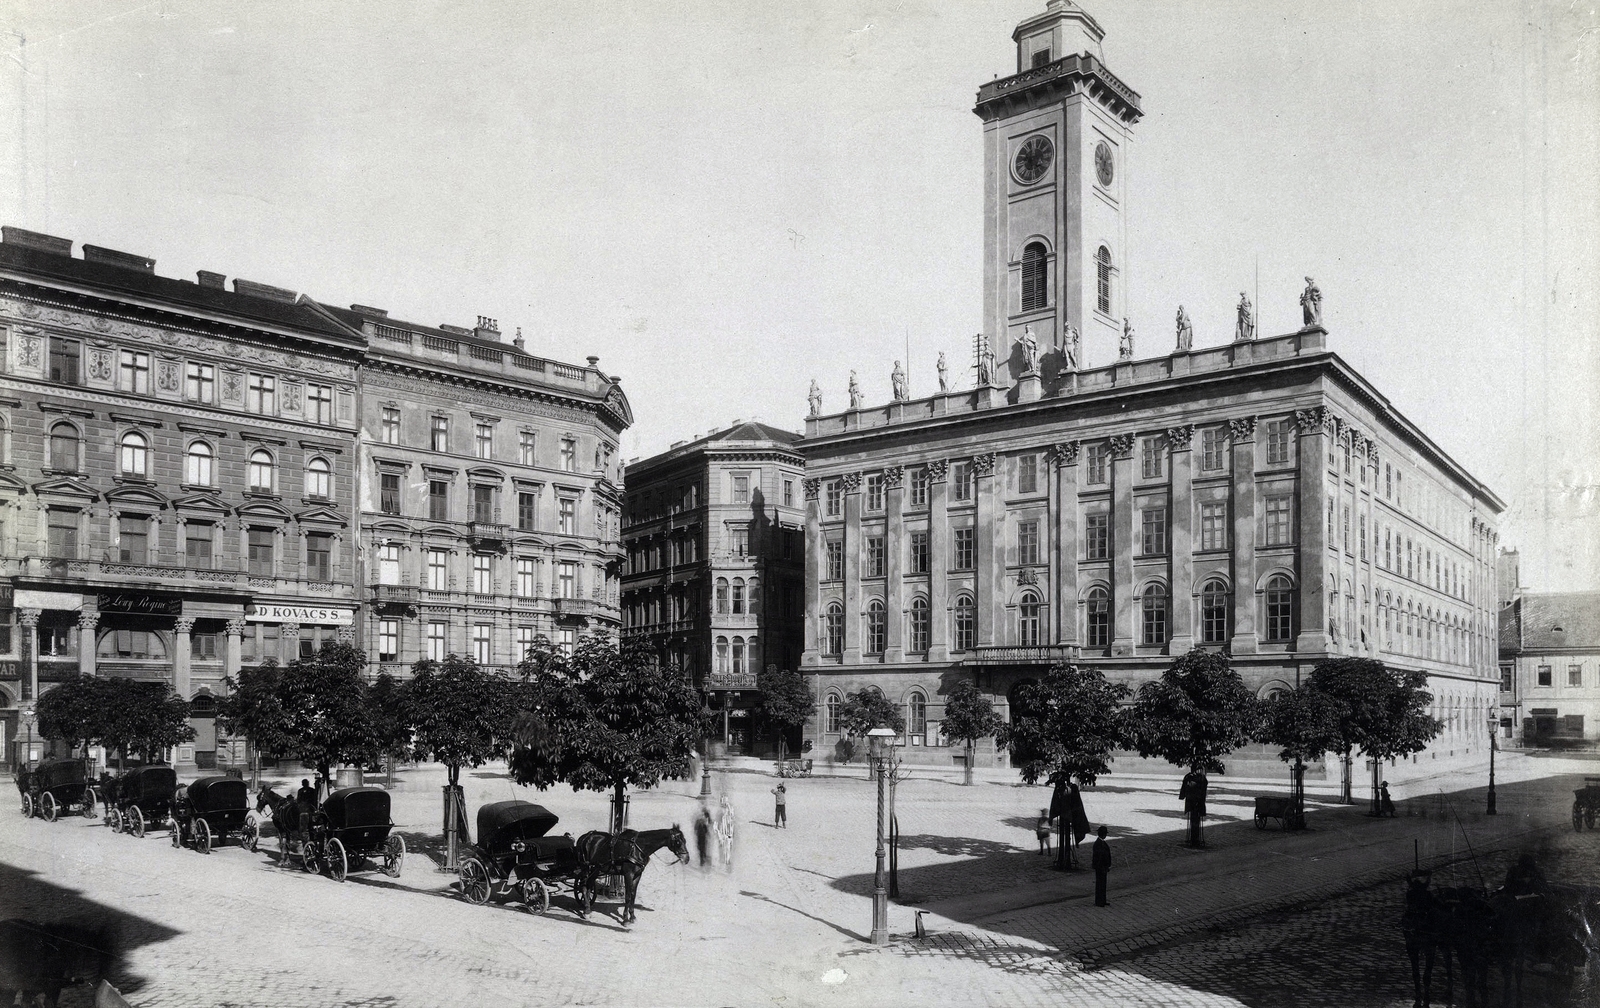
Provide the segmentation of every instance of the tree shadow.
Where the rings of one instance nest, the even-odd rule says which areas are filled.
[[[902,849],[926,849],[945,856],[984,857],[1033,852],[1018,846],[998,841],[959,837],[951,837],[926,834],[901,834],[897,845]]]

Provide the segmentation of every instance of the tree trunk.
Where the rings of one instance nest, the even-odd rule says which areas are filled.
[[[1347,750],[1342,756],[1341,802],[1345,804],[1353,804],[1353,755]]]
[[[973,784],[975,756],[976,749],[974,740],[968,740],[966,748],[963,778],[964,785],[969,786]]]

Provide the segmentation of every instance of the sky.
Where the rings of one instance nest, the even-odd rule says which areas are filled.
[[[302,291],[329,303],[377,305],[408,321],[469,325],[485,314],[539,355],[574,362],[593,354],[624,382],[637,419],[622,448],[632,458],[749,417],[798,428],[810,379],[821,382],[827,412],[842,407],[849,370],[859,371],[866,402],[888,400],[892,361],[908,357],[912,396],[931,392],[940,350],[960,375],[981,322],[981,123],[971,110],[978,84],[1015,71],[1011,29],[1045,0],[631,0],[627,3],[190,0],[6,0],[0,17],[0,222],[153,257],[160,274],[190,278],[201,268]],[[1252,290],[1263,335],[1297,329],[1304,275],[1321,287],[1330,345],[1448,453],[1507,502],[1501,543],[1521,550],[1524,584],[1547,591],[1600,585],[1600,0],[1083,0],[1103,28],[1106,65],[1141,95],[1145,112],[1124,165],[1129,181],[1128,308],[1145,357],[1167,352],[1176,304],[1188,307],[1199,347],[1228,341],[1238,291]]]

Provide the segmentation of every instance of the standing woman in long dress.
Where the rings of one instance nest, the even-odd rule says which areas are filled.
[[[725,795],[721,799],[717,824],[719,859],[725,870],[731,871],[733,865],[735,837],[735,816],[731,799]]]

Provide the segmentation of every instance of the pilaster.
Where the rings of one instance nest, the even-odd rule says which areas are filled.
[[[1134,533],[1132,462],[1134,434],[1121,434],[1110,438],[1111,453],[1112,513],[1113,597],[1111,639],[1113,656],[1125,657],[1133,654],[1134,640],[1133,555]]]
[[[192,633],[196,620],[188,617],[179,617],[174,623],[175,634],[174,641],[173,664],[174,676],[173,689],[181,699],[188,701],[191,690],[191,666],[192,654],[191,649]]]
[[[1236,655],[1257,653],[1259,638],[1255,628],[1256,596],[1255,521],[1255,416],[1229,420],[1232,446],[1232,571],[1234,586],[1233,629],[1229,650]]]
[[[860,473],[851,473],[839,477],[844,495],[844,530],[843,535],[844,579],[844,629],[845,633],[843,661],[846,665],[860,664],[862,655],[861,640],[863,625],[863,613],[860,582],[861,524]]]
[[[1328,651],[1326,599],[1327,553],[1325,514],[1327,504],[1325,471],[1328,432],[1326,426],[1332,419],[1325,408],[1297,411],[1297,519],[1298,587],[1296,651],[1302,654],[1322,654]]]
[[[949,655],[951,614],[949,609],[948,576],[951,534],[948,517],[948,498],[947,463],[941,461],[929,467],[929,515],[930,631],[928,663],[948,661]]]
[[[996,459],[992,453],[974,456],[972,460],[976,495],[975,538],[976,542],[975,597],[977,604],[977,645],[982,646],[1002,643],[999,628],[1002,624],[1005,601],[1003,591],[1004,559],[1004,514],[1000,480],[996,479],[994,471]]]
[[[1050,454],[1053,465],[1050,499],[1052,536],[1051,541],[1051,567],[1055,587],[1053,607],[1054,639],[1057,643],[1076,644],[1078,640],[1077,600],[1078,596],[1078,461],[1081,445],[1075,441],[1055,445]]]
[[[285,623],[280,625],[280,662],[285,665],[299,657],[299,646],[300,626],[296,623]]]
[[[885,485],[885,567],[886,647],[883,660],[886,664],[903,662],[905,656],[907,619],[909,607],[905,600],[904,586],[906,539],[902,518],[903,493],[901,475],[897,467],[892,483],[887,472],[883,477]]]
[[[226,623],[224,647],[224,672],[227,677],[233,678],[238,675],[242,662],[242,636],[246,628],[246,623],[241,620],[231,620]]]
[[[1194,432],[1192,424],[1168,429],[1167,436],[1170,464],[1168,513],[1170,517],[1169,582],[1171,586],[1171,632],[1169,636],[1168,654],[1183,655],[1193,647],[1195,639],[1195,605],[1193,579],[1193,538],[1194,504],[1192,489],[1192,461],[1191,442]]]
[[[78,618],[78,657],[80,674],[87,676],[96,676],[96,632],[99,620],[98,611],[81,611]]]
[[[37,628],[43,611],[39,609],[26,608],[18,610],[18,620],[21,631],[20,645],[25,665],[23,684],[23,701],[37,701],[39,693],[38,642]]]

